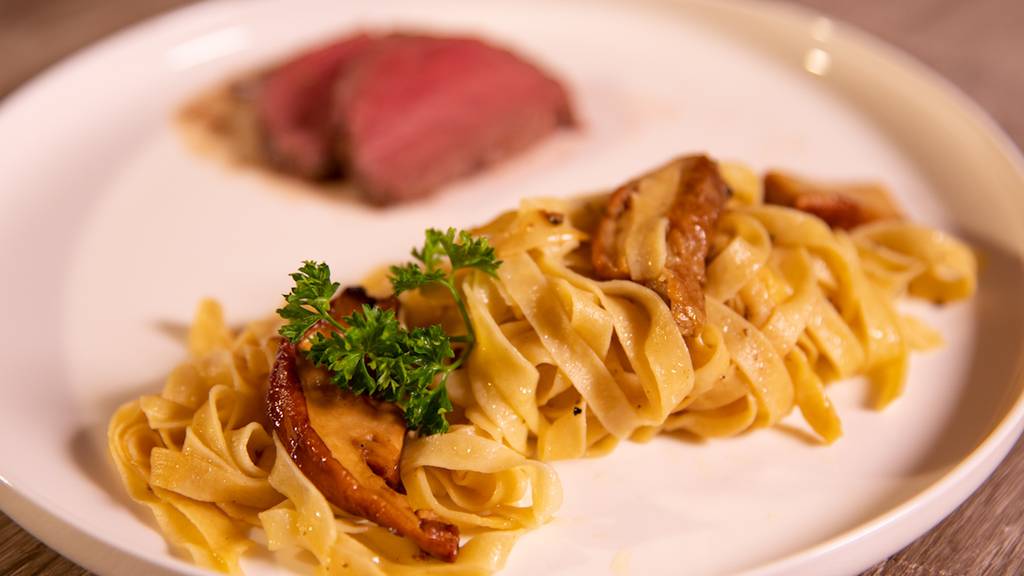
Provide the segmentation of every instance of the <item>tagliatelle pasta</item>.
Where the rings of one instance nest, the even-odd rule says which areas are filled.
[[[339,513],[306,478],[271,436],[264,403],[267,377],[276,347],[276,321],[254,323],[234,337],[227,333],[218,304],[208,301],[200,305],[190,338],[190,359],[171,373],[160,396],[145,396],[119,408],[109,426],[110,449],[131,497],[149,506],[170,543],[185,548],[198,564],[226,572],[239,572],[238,558],[252,543],[250,528],[262,528],[270,551],[298,548],[311,552],[324,574],[423,573],[466,574],[489,573],[500,568],[520,531],[548,522],[561,502],[561,486],[550,468],[493,440],[472,426],[454,426],[449,433],[412,440],[406,447],[401,468],[408,497],[420,507],[436,510],[470,536],[455,564],[425,560],[415,545],[373,524]]]
[[[229,572],[239,572],[239,557],[258,540],[272,550],[304,550],[320,574],[489,573],[501,569],[518,535],[551,520],[560,505],[562,486],[546,461],[601,455],[625,439],[644,440],[662,431],[683,431],[703,437],[723,437],[775,424],[795,408],[826,444],[841,436],[841,421],[826,392],[828,382],[856,375],[867,375],[880,408],[901,394],[910,351],[939,345],[938,333],[896,309],[897,298],[909,296],[942,302],[970,297],[976,287],[975,261],[969,247],[942,232],[900,221],[871,223],[846,232],[832,229],[812,214],[762,203],[758,180],[741,166],[726,165],[721,172],[734,192],[712,238],[704,289],[707,320],[696,336],[683,337],[662,295],[632,280],[598,280],[587,257],[599,198],[530,201],[474,231],[488,238],[502,262],[495,277],[472,269],[457,277],[477,339],[467,363],[447,383],[454,408],[448,433],[408,439],[401,456],[401,481],[410,504],[457,526],[465,538],[457,562],[446,563],[425,557],[413,543],[333,507],[292,461],[274,434],[265,412],[267,380],[279,340],[276,320],[255,322],[236,334],[227,330],[217,303],[201,303],[189,339],[189,358],[168,376],[163,392],[122,405],[109,424],[109,447],[131,497],[150,507],[169,542],[187,550],[198,564]],[[630,259],[653,278],[665,264],[664,227],[654,211],[642,214],[624,242]],[[445,292],[425,290],[401,295],[401,318],[412,325],[461,322]]]

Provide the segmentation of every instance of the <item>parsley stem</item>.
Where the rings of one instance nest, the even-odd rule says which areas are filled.
[[[325,320],[339,331],[344,332],[347,328],[332,316],[329,311],[327,312],[320,311],[321,313],[320,315],[322,320]]]
[[[449,290],[463,319],[467,332],[464,338],[461,339],[466,345],[456,360],[448,366],[448,373],[452,372],[460,368],[472,351],[475,344],[475,333],[462,297],[455,286],[452,278],[438,281],[442,284]]]

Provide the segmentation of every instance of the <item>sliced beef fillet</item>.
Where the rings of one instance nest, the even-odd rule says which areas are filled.
[[[267,159],[276,168],[309,180],[343,176],[351,178],[372,202],[387,203],[423,196],[449,182],[523,150],[559,126],[572,124],[573,118],[567,93],[555,80],[516,55],[472,38],[442,38],[399,34],[379,36],[359,34],[314,50],[265,73],[246,92],[251,92],[257,122],[264,139]]]
[[[267,158],[278,169],[309,179],[319,179],[338,175],[340,164],[335,154],[335,130],[330,122],[330,109],[334,85],[349,65],[377,41],[363,33],[330,44],[307,53],[269,71],[255,83],[254,97],[256,117],[264,136]]]
[[[331,503],[352,514],[368,519],[414,541],[425,552],[447,561],[453,561],[459,552],[459,533],[457,527],[444,522],[429,510],[413,510],[400,490],[399,461],[406,430],[401,411],[394,405],[341,391],[329,379],[326,373],[305,361],[290,342],[284,341],[280,346],[270,377],[267,396],[268,413],[276,434],[297,466]],[[332,302],[331,314],[341,319],[363,305],[375,302],[359,289],[347,289]],[[381,305],[389,306],[394,304],[384,300]],[[314,330],[326,330],[322,325]]]
[[[437,38],[394,35],[379,41],[373,50],[367,52],[338,80],[333,101],[333,119],[341,134],[340,154],[348,175],[375,202],[386,203],[424,196],[442,185],[524,149],[559,126],[572,124],[573,118],[566,92],[555,80],[512,53],[471,38]]]

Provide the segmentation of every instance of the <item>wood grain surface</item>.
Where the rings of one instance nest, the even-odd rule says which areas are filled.
[[[1024,0],[910,0],[892,1],[802,0],[801,4],[856,25],[909,52],[951,80],[984,107],[1020,147],[1024,142]],[[966,502],[938,526],[900,552],[864,573],[868,576],[893,575],[903,576],[1024,575],[1024,445],[1020,441],[991,478]],[[190,0],[0,0],[0,100],[33,76],[70,53],[130,24],[185,4]],[[89,573],[47,547],[0,513],[0,575],[77,575]]]

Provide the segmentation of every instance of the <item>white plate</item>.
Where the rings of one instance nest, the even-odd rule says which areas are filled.
[[[524,196],[579,193],[609,186],[680,151],[702,150],[762,167],[782,166],[822,177],[879,178],[892,186],[916,219],[960,232],[982,252],[981,291],[973,301],[923,313],[946,334],[946,347],[914,358],[905,396],[882,414],[864,408],[865,385],[851,380],[831,387],[847,436],[829,449],[805,442],[799,433],[772,430],[697,446],[662,437],[646,445],[626,444],[608,458],[557,464],[567,498],[557,521],[522,538],[507,566],[508,574],[724,574],[850,574],[909,543],[959,504],[995,468],[1021,430],[1024,406],[1019,375],[1024,309],[1016,303],[1023,285],[1024,185],[1020,158],[1000,132],[968,100],[906,57],[825,19],[781,6],[738,3],[363,2],[222,2],[195,6],[129,30],[65,62],[9,99],[0,110],[0,252],[4,395],[0,408],[0,506],[48,544],[94,571],[110,574],[204,573],[169,552],[146,510],[128,501],[107,456],[104,431],[108,417],[121,401],[158,389],[160,378],[184,353],[167,328],[187,323],[199,297],[222,298],[233,322],[270,312],[301,258],[325,259],[351,281],[376,264],[403,257],[426,226],[477,224]],[[546,63],[573,88],[586,129],[574,136],[561,135],[526,156],[420,203],[379,211],[349,200],[289,190],[187,151],[168,120],[177,106],[200,89],[321,38],[367,24],[478,32]],[[274,568],[261,556],[247,563],[250,574],[270,573]]]

